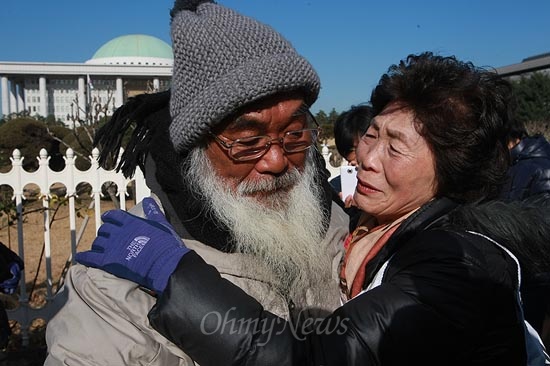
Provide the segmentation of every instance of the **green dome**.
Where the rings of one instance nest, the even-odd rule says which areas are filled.
[[[132,35],[126,35],[115,38],[106,43],[97,50],[91,59],[86,62],[96,64],[153,64],[157,65],[164,64],[173,64],[172,47],[165,42],[153,36],[138,34]]]

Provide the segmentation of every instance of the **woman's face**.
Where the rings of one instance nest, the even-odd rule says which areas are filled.
[[[354,198],[355,204],[362,210],[374,216],[380,224],[388,223],[417,208],[432,199],[435,195],[436,189],[435,164],[433,155],[425,139],[416,131],[412,112],[396,104],[390,104],[375,118],[365,134],[360,140],[357,147],[358,176],[358,182]]]

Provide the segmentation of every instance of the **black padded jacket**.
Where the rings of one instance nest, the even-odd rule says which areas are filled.
[[[365,288],[372,282],[377,273],[383,273],[380,285],[363,293],[346,303],[325,319],[314,319],[295,324],[283,320],[264,310],[258,302],[243,291],[222,278],[195,253],[186,254],[170,279],[167,289],[149,314],[152,326],[180,347],[202,366],[215,365],[395,365],[413,364],[438,365],[524,365],[526,361],[524,326],[517,299],[517,267],[511,257],[485,237],[463,230],[453,229],[448,217],[458,206],[448,199],[438,199],[427,204],[402,223],[383,248],[368,264]]]
[[[550,143],[542,136],[525,137],[510,151],[511,155],[511,165],[508,171],[508,179],[501,191],[501,198],[513,200],[522,200],[529,197],[543,193],[550,193]]]

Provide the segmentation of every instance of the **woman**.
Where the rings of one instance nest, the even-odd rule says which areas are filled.
[[[184,255],[165,288],[156,288],[161,294],[149,317],[153,326],[202,365],[238,364],[255,365],[393,365],[412,364],[435,365],[524,365],[529,363],[527,345],[532,338],[527,336],[518,295],[519,286],[517,257],[525,270],[536,271],[548,264],[536,247],[549,236],[548,224],[537,208],[524,208],[519,218],[514,216],[519,208],[498,203],[478,204],[496,197],[508,165],[508,154],[504,134],[510,115],[511,86],[496,75],[455,59],[424,53],[410,56],[383,75],[371,98],[375,118],[357,146],[358,182],[354,202],[365,213],[350,237],[340,272],[343,305],[325,319],[304,318],[288,323],[263,310],[259,303],[223,279],[193,252]],[[106,231],[129,230],[134,234],[153,221],[166,222],[153,215],[147,221],[119,213],[133,223],[124,227],[115,223]],[[144,254],[157,266],[166,259],[145,245]],[[107,258],[119,247],[110,243],[98,249]],[[89,265],[109,269],[108,261],[83,261]],[[155,277],[154,270],[144,276]]]

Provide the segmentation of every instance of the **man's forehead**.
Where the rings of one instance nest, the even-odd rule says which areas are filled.
[[[264,100],[253,103],[243,108],[238,112],[226,119],[225,123],[222,123],[222,129],[238,129],[250,127],[259,124],[265,123],[262,116],[264,111],[275,108],[285,109],[284,114],[292,118],[307,115],[309,110],[308,106],[301,97],[293,97],[289,96],[275,99]]]
[[[290,100],[281,102],[292,102],[294,103],[289,103],[284,106],[287,110],[292,112],[289,116],[300,116],[308,113],[309,108],[302,99],[299,101],[295,100]],[[247,117],[253,118],[253,116],[257,114],[261,114],[265,109],[272,109],[273,105],[269,106],[265,106],[244,110],[233,118],[235,121],[242,118],[249,118]]]
[[[287,93],[280,93],[262,98],[243,106],[238,114],[242,114],[247,113],[268,109],[276,105],[283,103],[287,103],[292,102],[301,104],[305,104],[304,99],[302,93],[296,92],[289,92]]]

